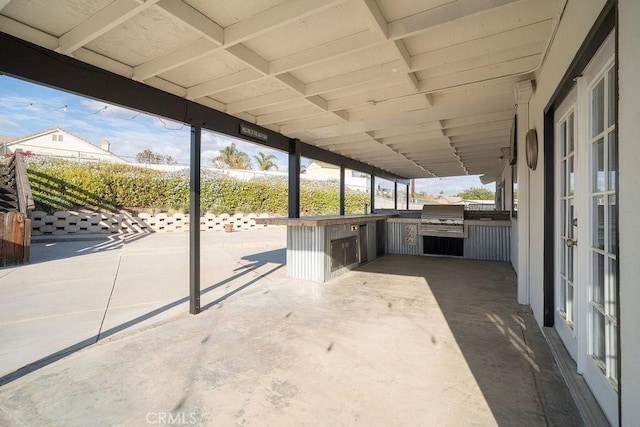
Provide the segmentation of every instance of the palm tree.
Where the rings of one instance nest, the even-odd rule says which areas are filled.
[[[277,157],[273,154],[265,155],[267,154],[260,152],[255,157],[259,170],[266,171],[272,168],[278,169],[278,166],[272,161]]]
[[[231,145],[224,148],[217,157],[211,159],[212,163],[218,168],[231,169],[250,169],[251,164],[249,156],[245,153],[238,150],[235,143],[232,143]]]

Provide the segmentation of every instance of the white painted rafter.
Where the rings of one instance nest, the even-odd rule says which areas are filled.
[[[323,11],[345,2],[347,0],[289,0],[278,4],[270,8],[256,14],[247,19],[243,20],[231,25],[224,29],[224,35],[225,45],[233,45],[259,36],[265,33],[290,24],[306,17]]]
[[[218,46],[224,44],[224,31],[222,27],[204,15],[181,0],[161,0],[157,3],[157,7],[166,14],[188,24],[194,30]]]
[[[395,40],[405,38],[426,31],[426,29],[442,25],[465,17],[471,15],[500,7],[518,0],[459,0],[454,2],[448,3],[436,8],[429,9],[389,23],[388,26],[388,39]]]
[[[142,2],[131,0],[116,0],[60,37],[58,41],[59,46],[56,51],[66,54],[71,54],[76,50],[126,21],[132,17],[155,4],[159,0],[149,0]]]

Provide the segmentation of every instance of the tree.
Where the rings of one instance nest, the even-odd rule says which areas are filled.
[[[136,154],[136,162],[144,164],[166,164],[171,165],[176,164],[176,162],[171,155],[164,155],[152,152],[150,149],[145,149],[145,150]]]
[[[466,200],[494,200],[495,196],[494,192],[486,188],[482,187],[472,187],[461,192],[457,194],[457,197],[460,197]]]
[[[144,164],[162,164],[164,157],[161,155],[153,152],[149,149],[145,149],[145,150],[136,154],[136,162]]]
[[[278,169],[278,165],[273,162],[273,159],[276,159],[276,156],[272,154],[268,155],[262,152],[259,152],[258,155],[254,156],[256,160],[259,170],[266,171],[270,170],[272,168]]]
[[[224,148],[217,157],[211,159],[212,163],[218,168],[233,169],[250,169],[251,164],[249,156],[245,153],[238,150],[235,143],[232,144]]]

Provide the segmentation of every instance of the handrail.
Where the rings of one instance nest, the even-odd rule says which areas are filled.
[[[24,160],[24,157],[21,149],[17,149],[14,154],[15,173],[16,183],[16,192],[18,196],[18,208],[21,213],[26,214],[28,210],[34,210],[35,206]]]

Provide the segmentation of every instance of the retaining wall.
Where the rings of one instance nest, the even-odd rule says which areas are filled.
[[[99,213],[68,211],[60,211],[50,214],[40,211],[33,211],[29,213],[33,236],[46,235],[106,234],[125,233],[184,232],[190,230],[189,215],[180,213],[169,214],[161,213],[153,215],[146,213],[134,215],[127,213]],[[256,214],[252,213],[247,215],[241,214],[224,214],[218,215],[206,214],[200,218],[200,231],[223,231],[225,224],[231,224],[234,230],[243,230],[266,227],[266,225],[256,225],[254,218],[259,217],[267,217],[267,214]]]

